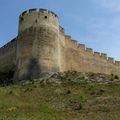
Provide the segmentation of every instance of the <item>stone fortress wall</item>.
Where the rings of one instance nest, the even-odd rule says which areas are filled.
[[[41,77],[44,73],[51,72],[62,72],[70,70],[73,70],[83,72],[91,72],[100,73],[111,74],[115,74],[120,76],[120,61],[114,61],[114,59],[109,57],[108,58],[106,53],[93,52],[93,49],[89,48],[87,48],[82,44],[78,44],[76,40],[72,40],[70,36],[66,35],[65,36],[64,29],[59,24],[59,20],[58,16],[54,13],[45,9],[31,9],[29,10],[24,12],[20,15],[19,20],[19,29],[18,36],[10,42],[2,47],[0,49],[0,72],[6,72],[11,71],[9,70],[15,71],[14,76],[15,79],[20,79],[18,80],[27,79],[32,79]]]
[[[0,49],[0,71],[3,72],[13,70],[15,69],[16,59],[16,50],[17,44],[16,46],[17,42],[17,39],[16,38],[12,40],[8,43],[2,47]]]
[[[93,49],[89,48],[86,48],[84,44],[77,44],[75,40],[74,42],[74,46],[72,43],[72,48],[70,46],[71,44],[71,38],[67,36],[66,37],[67,41],[70,41],[70,43],[68,43],[68,47],[69,47],[67,50],[66,55],[66,59],[67,63],[66,66],[66,70],[74,70],[84,72],[89,72],[100,73],[111,74],[115,74],[120,75],[120,61],[114,61],[114,59],[110,57],[107,57],[107,54],[104,53],[94,52]],[[72,41],[73,43],[73,39]]]

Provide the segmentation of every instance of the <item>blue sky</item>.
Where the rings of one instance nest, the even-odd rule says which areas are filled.
[[[78,41],[78,43],[82,43],[86,44],[87,47],[95,49],[93,50],[95,51],[104,52],[108,54],[108,56],[113,57],[117,60],[120,60],[120,0],[74,0],[76,1],[70,0],[0,0],[0,16],[1,14],[0,21],[0,47],[2,46],[12,39],[17,36],[18,26],[18,20],[19,14],[25,10],[32,8],[45,8],[53,11],[58,15],[60,19],[60,23],[65,29],[65,33],[72,36],[72,38]]]

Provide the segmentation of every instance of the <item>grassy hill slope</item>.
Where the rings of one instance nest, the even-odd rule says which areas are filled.
[[[117,83],[113,78],[113,74],[112,77],[108,76],[95,74],[90,74],[92,73],[87,74],[69,73],[70,74],[60,75],[53,75],[52,77],[45,79],[47,80],[32,81],[24,84],[20,84],[6,87],[1,87],[0,90],[0,120],[120,120],[120,83],[117,77]],[[99,81],[101,79],[105,80],[107,82],[93,82],[95,79]]]

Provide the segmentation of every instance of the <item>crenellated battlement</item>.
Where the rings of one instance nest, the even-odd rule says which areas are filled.
[[[120,61],[115,61],[115,65],[120,66]]]
[[[75,40],[71,39],[72,42],[75,47],[77,47],[77,40]]]
[[[37,9],[35,8],[31,9],[29,9],[29,13],[33,12],[37,12]]]
[[[41,9],[33,8],[34,9],[25,10],[20,16],[20,17],[24,17],[24,15],[34,13],[38,13],[36,14],[42,13],[51,15],[58,18],[57,14],[56,14],[53,12],[49,10],[45,9]]]
[[[108,57],[108,63],[114,64],[114,58],[110,57]]]
[[[70,40],[71,38],[71,36],[69,35],[65,35],[66,38]]]
[[[101,56],[100,52],[94,52],[94,56],[96,57],[100,57]]]
[[[20,16],[21,17],[28,13],[28,11],[24,11]]]
[[[78,45],[76,40],[74,40],[70,37],[72,36],[66,35],[65,36],[65,42],[67,47],[72,48],[77,50]]]
[[[86,48],[86,53],[89,55],[93,55],[93,49],[91,48]]]
[[[108,60],[107,59],[107,54],[105,53],[101,53],[101,58]]]
[[[60,29],[59,27],[59,23],[58,16],[53,12],[49,10],[43,9],[39,9],[33,8],[35,9],[30,9],[26,11],[25,11],[20,15],[19,20],[19,33],[31,27],[36,27],[34,28],[42,26],[41,25],[41,24],[45,26],[48,25],[46,26],[50,25],[52,27],[56,28],[58,30]],[[62,30],[62,27],[61,29]]]
[[[64,28],[60,26],[59,25],[59,30],[63,35],[65,33]]]

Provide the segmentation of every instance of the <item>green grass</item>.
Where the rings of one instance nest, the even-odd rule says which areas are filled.
[[[45,85],[42,83],[35,82],[34,84],[30,83],[23,85],[16,85],[9,87],[1,87],[0,90],[0,120],[120,120],[120,84],[115,82],[106,84],[92,83],[78,83],[80,84],[75,83],[71,83],[71,82],[58,85],[56,84],[50,84],[50,83]]]

